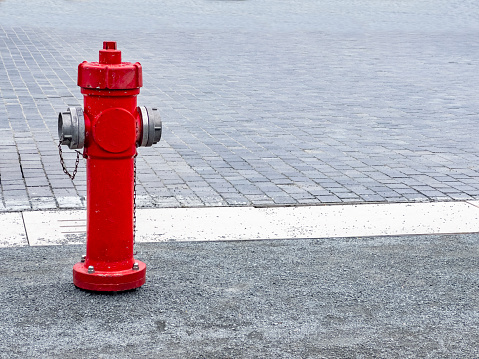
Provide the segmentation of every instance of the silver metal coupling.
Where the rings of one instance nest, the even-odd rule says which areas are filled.
[[[64,112],[60,112],[58,118],[58,134],[60,141],[62,145],[67,145],[71,149],[80,149],[84,147],[85,139],[85,125],[83,111],[82,107],[70,107]]]
[[[140,116],[141,116],[142,128],[141,134],[138,145],[140,147],[148,147],[159,142],[161,138],[162,132],[162,122],[157,108],[146,107],[144,106],[139,106],[138,109]]]

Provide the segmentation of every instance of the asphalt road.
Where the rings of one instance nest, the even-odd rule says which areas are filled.
[[[272,241],[144,244],[138,246],[138,258],[148,264],[147,284],[135,291],[113,294],[97,294],[76,289],[71,282],[71,267],[82,255],[83,246],[24,247],[0,249],[2,285],[0,289],[0,358],[366,358],[473,358],[479,356],[479,296],[478,235],[456,235]]]

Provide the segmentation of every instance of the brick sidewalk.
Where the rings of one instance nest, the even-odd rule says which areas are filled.
[[[103,20],[99,15],[106,4],[81,3],[81,8],[58,6],[55,10],[39,8],[28,18],[20,3],[4,1],[0,6],[0,211],[85,207],[85,171],[83,162],[74,183],[62,173],[57,152],[57,114],[70,105],[81,105],[82,97],[76,83],[77,64],[84,60],[95,61],[103,40],[117,40],[125,61],[140,61],[144,69],[144,86],[138,99],[139,105],[159,107],[164,123],[163,141],[156,148],[140,149],[138,160],[138,205],[144,207],[209,206],[222,205],[284,205],[365,202],[405,202],[479,199],[478,116],[478,41],[474,15],[478,4],[453,2],[438,7],[434,3],[383,5],[368,1],[343,2],[337,7],[313,2],[199,1],[174,2],[161,9],[145,9],[119,0],[117,13]],[[65,148],[67,163],[73,167],[75,153]]]

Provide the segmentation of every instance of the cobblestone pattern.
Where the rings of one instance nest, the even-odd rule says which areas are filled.
[[[21,3],[9,1],[0,2],[0,200],[0,211],[85,207],[85,167],[83,161],[74,183],[61,171],[57,147],[57,114],[68,106],[82,104],[82,97],[76,83],[77,64],[84,60],[95,61],[103,40],[117,40],[125,61],[142,62],[145,82],[138,100],[140,105],[159,107],[164,124],[163,139],[158,146],[138,150],[138,206],[146,207],[241,205],[289,205],[364,202],[402,202],[479,199],[478,96],[479,71],[478,6],[473,2],[402,2],[346,1],[337,6],[313,2],[215,1],[182,1],[160,8],[149,1],[140,6],[118,1],[118,9],[105,19],[99,17],[105,5],[94,2],[49,2],[56,10],[37,8],[35,16],[27,17]],[[65,148],[66,163],[73,166],[76,153]],[[121,30],[112,31],[121,23]]]

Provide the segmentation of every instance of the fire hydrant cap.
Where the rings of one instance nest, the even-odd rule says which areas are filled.
[[[78,66],[78,86],[83,88],[100,89],[134,89],[142,87],[142,68],[139,62],[133,63],[125,62],[121,62],[121,51],[117,49],[116,42],[106,40],[103,44],[103,48],[99,53],[99,62],[89,62],[85,61]]]

